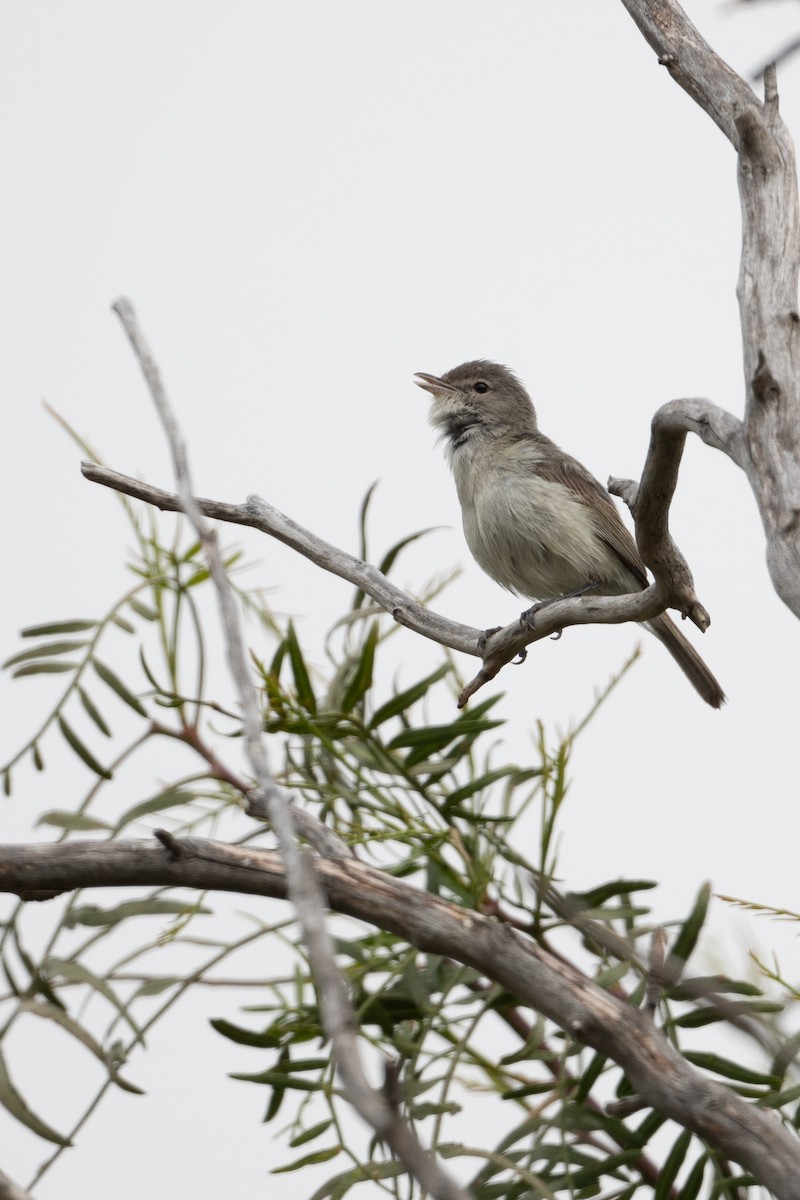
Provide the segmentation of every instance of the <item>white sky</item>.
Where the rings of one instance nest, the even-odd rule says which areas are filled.
[[[661,68],[617,0],[405,0],[308,0],[291,3],[31,1],[6,7],[0,40],[5,288],[1,291],[4,539],[3,658],[17,650],[16,630],[41,619],[100,613],[123,588],[122,547],[128,540],[113,497],[81,479],[77,454],[39,404],[45,397],[121,470],[171,487],[168,452],[110,303],[123,292],[134,300],[188,437],[198,492],[234,502],[255,491],[330,541],[355,552],[357,507],[367,486],[378,477],[372,544],[380,549],[423,525],[448,525],[406,555],[396,579],[414,588],[444,565],[462,561],[465,571],[436,607],[479,628],[510,621],[521,607],[468,561],[452,481],[426,422],[426,400],[411,379],[481,355],[510,364],[531,389],[543,428],[602,478],[640,473],[653,409],[674,396],[704,396],[741,413],[743,389],[735,290],[740,232],[734,151]],[[655,909],[664,920],[683,913],[706,878],[720,891],[796,909],[797,624],[769,587],[759,517],[743,476],[720,454],[690,443],[671,523],[714,622],[701,647],[730,697],[721,714],[708,710],[655,641],[579,742],[563,824],[562,877],[575,889],[623,874],[662,880]],[[265,1175],[288,1156],[259,1122],[266,1094],[226,1080],[225,1071],[248,1068],[204,1023],[210,1013],[237,1017],[235,995],[195,1001],[151,1041],[152,1054],[127,1072],[152,1093],[144,1102],[115,1095],[36,1195],[123,1199],[186,1185],[201,1200],[234,1183],[238,1195],[297,1196],[298,1180]],[[511,757],[527,756],[536,720],[565,730],[644,634],[628,628],[571,630],[501,677]],[[255,558],[280,610],[297,614],[313,647],[352,593],[279,545],[233,531]],[[798,29],[795,5],[726,7],[714,0],[687,0],[686,8],[719,51],[745,73]],[[3,811],[6,837],[22,841],[40,808],[67,806],[77,787],[65,766],[36,785],[22,771]],[[3,751],[13,750],[45,709],[42,684],[3,680]],[[0,1115],[0,1166],[25,1183],[42,1147]],[[740,970],[748,934],[724,914],[707,953]],[[800,129],[800,62],[781,72],[782,109],[791,128]],[[415,670],[416,638],[403,632],[403,652]],[[758,926],[762,949],[773,942],[774,928]]]

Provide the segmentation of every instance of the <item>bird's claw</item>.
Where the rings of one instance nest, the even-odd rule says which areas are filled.
[[[483,655],[489,638],[504,627],[498,626],[496,627],[492,627],[484,631],[477,641],[477,648],[479,653]]]

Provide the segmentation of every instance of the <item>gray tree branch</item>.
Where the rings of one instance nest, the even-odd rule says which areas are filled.
[[[672,561],[675,548],[671,540],[658,550],[659,572],[655,583],[643,591],[626,596],[603,597],[590,595],[559,599],[547,604],[536,615],[533,629],[514,621],[488,638],[484,649],[478,648],[484,631],[452,621],[429,610],[402,591],[375,567],[327,543],[260,498],[251,495],[243,505],[228,504],[196,497],[198,508],[205,516],[232,523],[253,527],[283,542],[318,566],[358,586],[399,623],[439,643],[483,659],[481,669],[459,695],[459,708],[527,646],[573,625],[646,621],[673,607],[688,614],[702,630],[709,624],[707,614],[694,596],[672,594],[669,581],[682,573],[682,557]],[[180,511],[180,497],[95,463],[83,462],[80,469],[86,478],[167,511]]]
[[[634,1008],[598,986],[568,962],[545,951],[519,931],[410,886],[355,859],[316,860],[316,872],[330,908],[394,933],[426,953],[446,955],[478,970],[576,1038],[620,1064],[640,1101],[696,1133],[724,1156],[741,1164],[780,1200],[800,1200],[800,1143],[770,1111],[753,1105],[692,1067],[669,1043],[644,1010]],[[4,846],[0,860],[0,890],[31,899],[81,887],[176,886],[287,898],[286,869],[278,853],[222,844],[200,838],[169,838],[171,853],[149,843],[77,841],[57,845]]]
[[[776,593],[800,617],[800,314],[798,310],[798,272],[800,268],[800,222],[795,155],[792,139],[779,114],[775,65],[766,69],[764,101],[707,45],[676,0],[622,0],[623,4],[674,79],[721,128],[738,153],[738,178],[742,215],[742,256],[737,290],[743,341],[745,386],[745,415],[734,458],[745,472],[756,499],[765,531],[767,564]]]
[[[0,1200],[35,1200],[29,1191],[23,1189],[13,1182],[4,1172],[0,1171]]]

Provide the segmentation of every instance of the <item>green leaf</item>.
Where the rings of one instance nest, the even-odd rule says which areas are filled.
[[[81,813],[76,813],[64,810],[51,810],[42,814],[36,822],[36,826],[46,826],[82,832],[95,831],[107,831],[112,828],[108,823]]]
[[[231,1074],[230,1078],[242,1081],[251,1082],[302,1091],[315,1092],[323,1090],[326,1085],[320,1080],[308,1080],[291,1076],[280,1070],[270,1069],[263,1072],[255,1074],[235,1073]]]
[[[271,1029],[261,1032],[251,1031],[235,1025],[224,1019],[215,1018],[209,1022],[220,1035],[238,1044],[261,1048],[275,1047],[278,1042],[278,1035]]]
[[[310,1200],[340,1200],[356,1184],[368,1181],[377,1181],[396,1178],[406,1174],[406,1166],[395,1160],[381,1163],[376,1161],[355,1167],[328,1180],[314,1193]],[[398,1189],[393,1187],[389,1193],[393,1195],[400,1194]]]
[[[96,975],[83,964],[75,960],[67,960],[51,957],[46,960],[44,967],[45,972],[50,978],[59,977],[69,982],[81,983],[90,987],[104,997],[127,1022],[139,1043],[143,1044],[142,1034],[126,1006],[106,981]]]
[[[85,648],[90,642],[83,640],[64,641],[50,642],[27,649],[7,659],[2,665],[3,669],[34,659],[55,657]]]
[[[340,707],[342,713],[348,714],[372,687],[375,652],[378,640],[379,626],[376,620],[371,625],[363,646],[357,666],[341,700]]]
[[[136,597],[131,597],[128,602],[132,610],[141,618],[149,622],[157,620],[159,615],[157,610]]]
[[[289,1164],[270,1170],[271,1175],[291,1172],[310,1165],[322,1163],[330,1160],[338,1155],[342,1149],[341,1144],[337,1146],[311,1153],[300,1158]]]
[[[159,978],[151,979],[144,982],[137,988],[135,994],[137,997],[146,996],[156,996],[184,981],[179,977],[163,976]]]
[[[113,624],[127,633],[132,634],[135,632],[135,627],[125,618],[120,613],[114,613],[111,618]]]
[[[702,1185],[705,1170],[708,1160],[708,1153],[703,1153],[694,1164],[678,1194],[677,1200],[695,1200],[699,1192]]]
[[[60,622],[48,623],[24,628],[21,633],[22,638],[68,634],[85,631],[97,628],[98,622],[94,620],[69,620]]]
[[[797,1084],[785,1090],[766,1097],[759,1102],[761,1107],[774,1108],[779,1108],[800,1098],[800,1084]]]
[[[432,526],[415,532],[405,537],[393,545],[385,554],[381,560],[378,568],[382,574],[388,575],[399,554],[409,545],[438,529],[444,528],[441,526]]]
[[[77,690],[81,701],[85,710],[100,731],[107,737],[111,737],[111,731],[109,727],[84,688],[79,686]]]
[[[144,1094],[143,1090],[132,1084],[126,1082],[116,1075],[116,1071],[110,1067],[108,1056],[103,1048],[90,1033],[61,1008],[48,1002],[25,998],[19,1002],[18,1011],[48,1019],[58,1025],[78,1041],[87,1049],[108,1069],[113,1080],[124,1090],[137,1094]]]
[[[739,1083],[761,1085],[774,1089],[780,1085],[780,1077],[751,1070],[742,1065],[710,1052],[697,1052],[687,1051],[683,1053],[687,1061],[700,1068],[714,1072]]]
[[[38,743],[34,742],[31,749],[35,769],[40,772],[45,769],[45,764]]]
[[[65,927],[74,929],[77,925],[92,927],[111,927],[129,918],[147,915],[153,916],[182,915],[189,913],[209,914],[212,910],[194,903],[155,897],[126,901],[108,909],[93,905],[85,905],[70,909],[64,920]]]
[[[391,739],[386,748],[390,751],[401,748],[424,749],[428,752],[440,750],[458,738],[467,735],[475,735],[498,726],[502,721],[478,720],[469,721],[455,721],[447,725],[432,725],[421,728],[404,730]]]
[[[300,1133],[290,1140],[289,1144],[291,1148],[296,1148],[302,1145],[306,1144],[327,1131],[333,1123],[333,1119],[326,1119]]]
[[[575,1096],[575,1102],[582,1105],[590,1094],[594,1084],[602,1073],[607,1062],[606,1056],[598,1052],[593,1057],[587,1068],[583,1073],[578,1082],[578,1086]]]
[[[616,880],[583,892],[574,894],[586,908],[599,908],[612,898],[621,895],[626,896],[633,892],[652,889],[657,886],[656,882],[645,880]]]
[[[82,761],[94,772],[103,779],[110,780],[112,776],[112,772],[102,766],[67,723],[60,713],[57,718],[58,725],[66,741]]]
[[[653,1195],[655,1200],[668,1200],[674,1182],[687,1154],[693,1135],[690,1130],[683,1130],[672,1147],[658,1175],[658,1181]]]
[[[66,1137],[58,1133],[48,1125],[31,1110],[11,1080],[2,1052],[0,1052],[0,1103],[10,1114],[40,1137],[61,1146],[67,1147],[72,1145],[71,1141]]]
[[[154,796],[133,806],[122,815],[117,823],[115,831],[118,832],[126,826],[144,816],[163,811],[170,808],[189,804],[195,800],[195,794],[178,788],[167,788]]]
[[[59,661],[48,661],[44,662],[34,663],[16,669],[12,674],[12,678],[19,678],[50,673],[61,673],[74,672],[76,669],[76,664]]]
[[[425,695],[430,690],[431,686],[453,671],[452,664],[445,663],[435,671],[411,687],[396,695],[377,709],[369,722],[368,728],[372,730],[392,718],[404,712]]]
[[[681,927],[670,952],[670,960],[680,959],[679,967],[688,960],[696,945],[706,917],[711,896],[711,887],[710,883],[704,883],[701,888],[691,912]]]
[[[290,620],[287,631],[286,644],[289,655],[298,700],[302,707],[315,716],[317,709],[316,700],[293,624]]]
[[[443,806],[443,812],[449,812],[464,800],[469,798],[476,793],[484,790],[499,779],[510,777],[516,774],[517,768],[510,766],[490,771],[474,779],[467,784],[449,793]]]
[[[116,693],[118,697],[141,716],[147,717],[147,712],[139,700],[109,667],[95,658],[93,664],[95,671],[103,682]]]

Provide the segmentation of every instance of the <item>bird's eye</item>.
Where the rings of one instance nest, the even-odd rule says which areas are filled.
[[[488,392],[489,388],[488,384],[483,381],[479,381],[474,384],[474,391],[480,394],[484,394]]]

